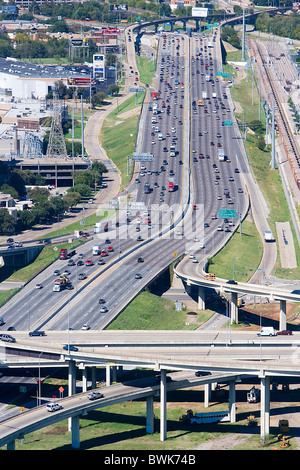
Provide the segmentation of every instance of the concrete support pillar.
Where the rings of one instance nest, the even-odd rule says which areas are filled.
[[[167,418],[166,414],[167,408],[166,406],[167,402],[167,397],[166,376],[166,372],[165,370],[161,370],[160,387],[160,441],[165,441],[167,436]]]
[[[116,366],[112,366],[112,381],[113,383],[117,382],[117,368]]]
[[[269,434],[270,430],[270,377],[262,377],[261,380],[261,413],[260,422],[261,440],[264,440],[267,435]]]
[[[71,360],[69,361],[68,376],[68,396],[71,396],[75,394],[76,390],[76,366],[75,361]],[[68,430],[71,431],[72,429],[72,418],[68,418]]]
[[[68,396],[70,396],[76,393],[76,366],[75,361],[71,360],[69,361],[68,376]]]
[[[237,293],[233,292],[231,294],[231,325],[234,321],[237,325],[238,323],[238,304],[237,306],[238,297]]]
[[[15,440],[13,440],[11,441],[7,444],[7,450],[15,450]]]
[[[111,384],[111,372],[110,365],[107,364],[106,367],[106,386],[110,386]]]
[[[87,386],[87,368],[84,368],[82,371],[82,392],[86,392],[88,387]]]
[[[92,366],[92,389],[96,388],[96,367],[94,366]]]
[[[229,384],[229,412],[230,422],[235,423],[236,421],[236,398],[235,381],[230,381]]]
[[[153,434],[154,432],[154,416],[153,399],[153,395],[147,397],[146,420],[146,432],[149,434]]]
[[[77,449],[81,448],[80,447],[80,434],[79,419],[79,415],[78,415],[71,418],[71,424],[72,442],[72,448]]]
[[[198,309],[201,310],[205,310],[206,307],[205,302],[205,288],[203,286],[199,286],[198,289]]]
[[[211,397],[211,385],[212,384],[209,383],[205,384],[204,395],[204,407],[208,407],[209,406],[209,402]]]
[[[286,301],[284,300],[280,300],[280,315],[279,324],[279,328],[282,332],[282,330],[286,330]]]

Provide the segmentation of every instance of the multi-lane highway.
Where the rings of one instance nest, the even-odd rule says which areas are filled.
[[[219,55],[213,36],[176,34],[167,34],[159,39],[155,90],[161,93],[156,101],[151,95],[143,107],[139,131],[139,152],[153,154],[153,161],[141,162],[137,177],[129,189],[130,199],[145,205],[141,210],[120,210],[113,222],[114,231],[99,235],[79,249],[74,259],[76,266],[68,266],[66,261],[57,261],[14,297],[1,311],[6,323],[1,328],[13,327],[18,331],[38,328],[59,330],[68,328],[79,329],[86,323],[92,329],[101,329],[154,277],[171,263],[176,256],[189,252],[195,253],[195,263],[190,262],[191,269],[195,269],[199,260],[210,250],[219,246],[230,236],[238,221],[238,216],[232,222],[218,218],[218,209],[235,209],[237,214],[245,212],[247,200],[241,179],[242,165],[240,159],[239,136],[232,126],[223,126],[222,122],[230,120],[232,111],[229,106],[226,84],[217,74],[220,68]],[[67,269],[74,288],[70,291],[52,292],[55,268],[62,273]],[[100,242],[102,247],[112,246],[114,251],[104,258],[106,265],[98,265],[98,257],[92,257],[92,246]],[[218,152],[219,148],[224,148],[227,161],[219,161]],[[174,191],[167,191],[170,180],[174,181]],[[85,266],[88,258],[93,258],[93,266]],[[79,254],[83,255],[82,265],[78,265]],[[36,283],[42,283],[42,289],[35,289]],[[208,98],[201,99],[203,90]],[[175,156],[171,156],[172,146],[175,150]],[[99,304],[100,298],[105,300],[105,304]],[[109,269],[110,260],[116,261]],[[148,183],[150,192],[144,190]],[[203,107],[197,103],[202,99]],[[229,191],[229,198],[223,193]],[[87,278],[80,281],[84,274]]]

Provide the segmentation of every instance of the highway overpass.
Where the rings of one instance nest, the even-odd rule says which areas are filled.
[[[25,332],[16,332],[17,342],[8,346],[3,367],[20,367],[27,363],[27,367],[67,366],[69,370],[69,397],[60,401],[64,409],[50,415],[43,406],[0,423],[0,446],[7,444],[9,449],[14,449],[15,439],[21,438],[24,434],[67,418],[71,417],[72,445],[76,448],[80,447],[79,426],[80,416],[92,409],[124,401],[147,397],[147,413],[146,426],[147,432],[153,432],[153,397],[160,393],[160,440],[167,439],[166,416],[167,391],[201,384],[205,384],[205,402],[208,407],[210,387],[213,383],[229,384],[229,415],[232,422],[236,420],[235,405],[235,383],[242,378],[249,377],[259,379],[261,384],[261,437],[264,438],[269,432],[270,404],[270,386],[272,379],[289,378],[299,379],[300,374],[298,349],[300,334],[296,333],[291,337],[258,338],[254,332],[240,333],[230,332],[175,331],[150,331],[62,332],[51,333],[41,338],[29,338]],[[82,370],[84,391],[86,388],[87,370],[95,365],[107,367],[107,387],[103,389],[105,399],[95,402],[87,401],[86,392],[82,394],[75,394],[76,367]],[[126,383],[110,386],[110,370],[123,365],[127,365],[150,368],[160,372],[160,384],[145,382]],[[77,344],[78,350],[67,354],[61,348],[69,334],[72,345]],[[212,375],[201,377],[195,377],[192,371],[199,370],[210,371]],[[171,375],[173,381],[167,382],[166,371],[182,371]]]

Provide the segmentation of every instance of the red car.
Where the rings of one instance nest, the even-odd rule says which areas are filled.
[[[86,266],[92,266],[93,264],[93,260],[92,259],[88,259],[86,262]]]
[[[281,330],[283,331],[279,331],[275,334],[278,335],[291,335],[293,334],[292,331],[288,330]]]
[[[193,208],[193,210],[197,210],[197,205],[194,205]]]
[[[151,223],[151,222],[150,218],[146,218],[145,221],[145,223],[149,223],[147,224]]]
[[[102,250],[101,252],[101,256],[103,257],[108,255],[107,254],[106,250]]]
[[[205,156],[201,153],[200,155],[199,153],[199,159],[203,159],[204,157]]]
[[[112,246],[109,246],[108,248],[108,252],[113,252],[114,251]]]

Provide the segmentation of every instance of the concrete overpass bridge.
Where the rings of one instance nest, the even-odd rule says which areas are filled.
[[[240,379],[247,378],[258,380],[261,386],[261,408],[260,431],[262,439],[270,432],[270,386],[273,381],[279,382],[284,379],[299,382],[300,378],[299,356],[298,349],[300,333],[296,333],[291,337],[279,337],[265,338],[257,337],[255,332],[232,332],[228,342],[228,332],[182,331],[77,331],[64,332],[60,331],[47,332],[47,336],[40,338],[29,338],[27,332],[15,332],[16,342],[7,346],[3,368],[16,367],[68,367],[69,375],[68,398],[59,401],[63,407],[60,411],[50,415],[42,405],[31,411],[23,412],[13,418],[1,422],[0,431],[0,446],[7,445],[10,450],[15,448],[15,439],[21,438],[26,434],[69,417],[69,429],[72,434],[72,445],[75,449],[80,447],[79,426],[80,417],[92,409],[139,398],[146,398],[147,404],[146,431],[150,433],[154,432],[153,423],[153,398],[160,394],[160,438],[163,442],[167,437],[167,391],[203,384],[205,385],[205,406],[208,406],[211,388],[215,383],[229,385],[229,402],[228,415],[232,423],[236,421],[235,385]],[[159,381],[149,383],[146,378],[139,382],[111,385],[111,370],[116,375],[116,368],[128,365],[160,371]],[[101,389],[105,398],[92,403],[86,398],[88,368],[95,370],[95,366],[102,366],[106,368],[106,388]],[[75,394],[76,367],[82,370],[83,394]],[[66,352],[61,348],[69,334],[71,344],[76,344],[77,351]],[[210,371],[211,375],[195,377],[194,370]],[[171,375],[171,380],[167,380],[167,371],[175,371]],[[91,388],[96,387],[94,374]]]
[[[219,292],[221,295],[230,296],[231,314],[231,323],[238,323],[238,296],[250,295],[267,298],[270,301],[276,301],[280,302],[279,330],[286,330],[286,306],[287,302],[300,302],[300,290],[291,291],[277,286],[246,283],[241,282],[230,283],[225,279],[218,278],[206,279],[207,273],[203,272],[199,275],[188,272],[190,263],[186,260],[183,260],[174,267],[174,273],[184,282],[188,290],[191,286],[195,286],[198,290],[198,308],[203,311],[206,307],[206,289],[213,289]],[[184,267],[186,263],[187,268]]]

